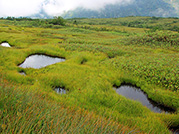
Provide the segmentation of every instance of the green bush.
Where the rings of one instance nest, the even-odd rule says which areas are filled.
[[[51,20],[50,19],[49,24],[57,25],[60,25],[65,26],[65,22],[67,22],[61,17],[53,17],[55,18]]]

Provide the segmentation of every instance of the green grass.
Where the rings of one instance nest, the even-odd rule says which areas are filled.
[[[78,109],[71,107],[64,107],[63,104],[48,100],[42,93],[26,92],[26,88],[19,89],[14,86],[8,86],[4,84],[0,86],[1,93],[0,96],[1,97],[0,102],[1,105],[0,110],[0,119],[1,117],[0,126],[0,132],[3,133],[115,133],[126,133],[134,131],[125,126],[121,125],[116,122],[106,118],[102,116],[98,116],[94,113],[90,113],[83,109]],[[2,81],[5,82],[7,81]]]
[[[179,26],[178,28],[179,23],[179,19],[177,18],[170,18],[152,17],[124,17],[122,18],[108,18],[102,19],[104,18],[85,19],[80,19],[76,18],[74,19],[70,19],[68,20],[71,24],[76,20],[77,24],[79,25],[83,24],[82,25],[86,24],[91,25],[96,25],[104,27],[108,27],[109,26],[113,27],[118,28],[122,26],[129,27],[132,29],[137,28],[145,28],[153,30],[151,31],[160,30],[166,30],[179,31]]]
[[[22,21],[12,26],[12,21],[0,20],[0,42],[7,41],[12,47],[10,48],[0,47],[0,119],[0,132],[5,133],[107,133],[169,133],[168,127],[175,127],[179,125],[179,79],[179,62],[178,33],[170,31],[154,31],[143,28],[132,28],[121,25],[116,25],[118,22],[122,24],[122,20],[128,22],[139,21],[140,17],[127,17],[129,18],[109,19],[79,19],[76,21],[81,23],[73,26],[68,19],[66,26],[48,28],[32,27],[32,22]],[[113,88],[114,85],[118,86],[122,83],[130,83],[139,87],[147,94],[149,98],[161,104],[172,108],[176,110],[175,114],[154,113],[137,101],[133,101],[117,94]],[[40,69],[26,68],[21,68],[17,66],[24,61],[26,57],[32,54],[44,54],[53,56],[64,57],[66,61],[45,67]],[[61,95],[55,94],[54,87],[62,87],[67,90],[67,94]],[[149,20],[155,19],[155,23],[160,23],[161,19],[144,17],[144,19]],[[26,77],[18,73],[21,71],[26,72]],[[172,17],[163,20],[173,21]],[[94,25],[88,23],[93,21]]]

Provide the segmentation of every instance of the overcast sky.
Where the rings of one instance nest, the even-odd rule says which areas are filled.
[[[42,8],[47,14],[52,15],[60,15],[65,11],[72,10],[78,7],[83,7],[85,8],[97,10],[104,7],[107,4],[114,4],[118,2],[122,4],[125,4],[130,2],[133,0],[0,0],[0,17],[15,16],[13,17],[28,16],[38,13]]]

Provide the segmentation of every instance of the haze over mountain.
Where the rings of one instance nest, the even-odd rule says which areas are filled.
[[[87,0],[0,0],[0,17],[5,17],[9,16],[14,17],[36,16],[43,16],[47,14],[49,15],[47,16],[58,16],[62,15],[65,11],[73,10],[79,7],[82,7],[86,9],[97,10],[98,10],[109,4],[121,3],[121,4],[125,3],[129,3],[134,0],[89,0],[91,1]]]
[[[0,0],[0,17],[5,17],[10,16],[17,17],[21,17],[44,18],[51,18],[54,16],[61,16],[65,18],[75,18],[73,17],[79,18],[83,17],[84,18],[110,18],[130,16],[146,16],[169,17],[179,17],[179,1],[177,0],[89,0],[82,0],[84,1],[78,0],[30,0],[32,1],[26,0]]]
[[[64,18],[106,18],[113,18],[131,16],[147,16],[166,17],[177,17],[179,16],[178,12],[179,10],[179,6],[177,2],[173,1],[155,0],[135,0],[130,3],[121,5],[120,3],[113,4],[109,4],[107,5],[103,8],[99,10],[95,11],[96,10],[87,9],[83,8],[83,7],[72,10],[65,13],[63,15]]]

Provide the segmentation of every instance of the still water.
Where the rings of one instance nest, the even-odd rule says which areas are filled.
[[[58,94],[66,94],[66,90],[62,88],[58,87],[54,89]]]
[[[5,42],[3,43],[0,44],[0,45],[4,47],[12,47],[8,44],[10,43]]]
[[[56,63],[65,61],[65,59],[54,57],[52,57],[44,55],[32,55],[28,57],[27,57],[25,61],[21,64],[20,63],[19,67],[26,68],[33,68],[37,69],[45,67],[49,65],[55,64]]]
[[[170,113],[175,112],[174,110],[163,106],[149,99],[148,98],[146,94],[139,88],[133,86],[127,85],[124,85],[120,86],[121,87],[115,89],[117,93],[126,97],[127,98],[141,102],[141,103],[152,111],[158,113],[163,113],[161,112]]]
[[[25,76],[27,74],[25,72],[21,71],[18,73]]]

